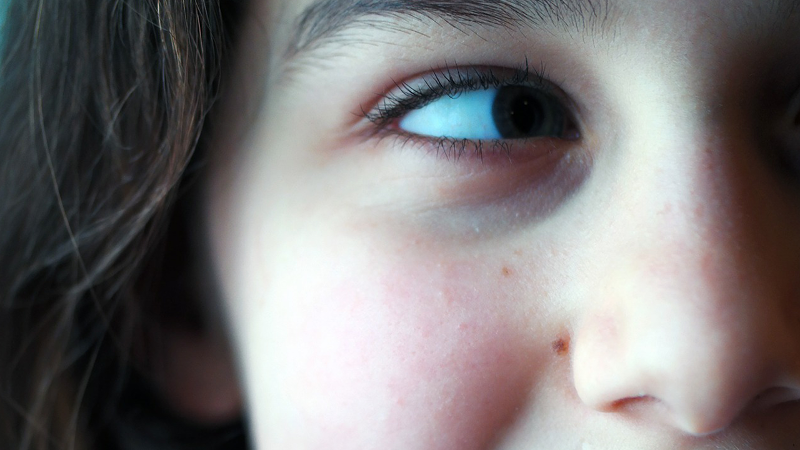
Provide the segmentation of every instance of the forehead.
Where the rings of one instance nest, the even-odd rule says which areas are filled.
[[[661,26],[673,28],[682,24],[701,24],[708,27],[721,26],[737,29],[773,26],[795,16],[800,0],[544,0],[279,0],[272,0],[272,17],[275,21],[274,33],[285,37],[282,41],[287,52],[302,48],[318,38],[333,35],[351,26],[368,26],[383,23],[389,18],[396,23],[410,18],[435,20],[439,18],[453,19],[456,24],[460,22],[486,24],[494,26],[517,26],[546,27],[589,34],[629,28],[648,29]]]
[[[448,46],[462,56],[479,41],[494,45],[499,52],[506,52],[514,40],[520,47],[543,39],[561,41],[572,48],[583,47],[590,52],[582,57],[593,59],[598,47],[616,47],[615,53],[636,47],[638,52],[662,52],[665,59],[702,61],[706,54],[724,58],[734,50],[740,54],[754,51],[758,53],[796,38],[800,23],[800,0],[362,0],[253,0],[245,45],[262,63],[270,79],[280,82],[285,76],[343,55],[353,56],[365,49],[372,54],[394,47],[391,58],[403,57],[403,47],[409,58],[419,58],[421,49]]]

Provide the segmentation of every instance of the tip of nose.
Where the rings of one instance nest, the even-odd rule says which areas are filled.
[[[727,428],[740,416],[750,409],[748,405],[752,400],[747,401],[747,395],[732,394],[723,392],[708,397],[698,396],[691,396],[687,398],[673,398],[671,414],[676,427],[688,434],[695,436],[706,436],[715,434]]]
[[[675,421],[678,428],[688,434],[697,437],[709,436],[717,433],[728,427],[730,421],[724,420],[709,420],[702,418],[691,419],[683,418]]]
[[[779,405],[800,400],[800,389],[778,387],[768,389],[755,396],[750,402],[739,407],[724,407],[719,403],[716,409],[706,409],[709,405],[702,406],[698,405],[691,410],[694,414],[681,413],[674,411],[673,418],[678,427],[687,433],[696,436],[708,436],[719,432],[727,428],[742,415],[764,413]]]

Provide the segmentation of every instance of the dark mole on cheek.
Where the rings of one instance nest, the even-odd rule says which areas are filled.
[[[569,352],[569,347],[570,343],[568,337],[564,338],[560,338],[556,340],[552,343],[552,348],[555,353],[559,356],[566,356]]]

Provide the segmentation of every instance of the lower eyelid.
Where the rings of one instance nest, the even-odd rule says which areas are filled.
[[[371,191],[376,192],[381,204],[401,208],[403,217],[415,217],[419,226],[434,223],[442,236],[462,236],[476,224],[482,229],[496,228],[497,233],[508,232],[519,224],[540,221],[552,214],[568,201],[588,176],[592,167],[591,152],[581,143],[548,138],[507,143],[510,152],[484,151],[483,160],[475,153],[466,153],[457,160],[437,152],[437,143],[394,132],[386,132],[361,142],[365,151],[358,154],[370,154],[374,170],[369,170]]]
[[[562,204],[582,183],[587,177],[591,166],[581,151],[563,148],[555,148],[531,158],[510,161],[497,154],[485,158],[483,163],[476,160],[472,163],[450,165],[454,169],[444,172],[453,175],[436,183],[437,200],[436,204],[445,205],[450,208],[467,208],[466,211],[496,211],[488,215],[501,223],[512,224],[516,221],[538,220],[550,214]]]
[[[480,166],[486,169],[507,167],[512,165],[546,161],[554,157],[559,158],[578,146],[577,140],[568,140],[560,138],[546,137],[540,137],[529,139],[497,140],[476,140],[432,137],[419,135],[395,128],[381,130],[378,140],[387,141],[401,150],[412,148],[421,150],[431,157],[450,162],[454,165],[464,165],[468,171],[471,167]]]

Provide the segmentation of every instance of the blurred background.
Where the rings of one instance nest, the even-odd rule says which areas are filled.
[[[0,29],[2,29],[5,17],[5,12],[10,1],[11,0],[0,0]]]
[[[11,0],[0,0],[0,46],[2,46],[4,39],[3,27],[5,20],[6,14],[6,10]]]

